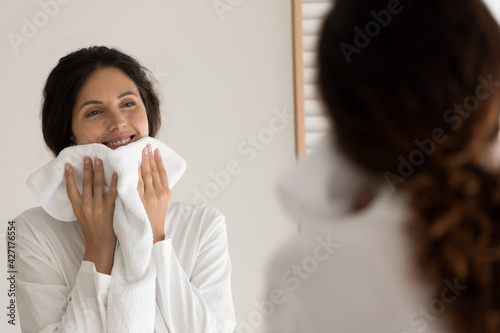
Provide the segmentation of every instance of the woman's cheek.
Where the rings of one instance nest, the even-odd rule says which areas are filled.
[[[144,136],[148,136],[149,132],[149,127],[147,115],[145,110],[141,113],[136,115],[136,119],[134,119],[135,126],[137,131],[141,134],[142,138]]]
[[[95,143],[100,143],[100,139],[102,135],[102,131],[99,130],[94,127],[85,127],[80,129],[79,130],[76,134],[75,132],[76,143],[77,145]]]

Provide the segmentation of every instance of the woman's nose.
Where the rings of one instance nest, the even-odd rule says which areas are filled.
[[[127,126],[127,121],[125,116],[119,111],[121,110],[114,110],[109,112],[108,111],[107,124],[107,129],[110,131],[119,130],[117,129],[123,128]]]

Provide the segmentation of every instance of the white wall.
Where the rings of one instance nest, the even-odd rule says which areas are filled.
[[[0,74],[2,128],[0,135],[2,158],[0,178],[0,211],[1,233],[5,232],[5,223],[29,207],[38,205],[24,183],[30,174],[52,158],[43,143],[39,117],[41,91],[46,77],[59,58],[73,50],[93,44],[115,46],[136,57],[157,75],[163,96],[164,125],[159,137],[182,155],[187,160],[188,170],[173,191],[173,200],[192,202],[195,188],[201,191],[211,180],[209,173],[222,171],[230,160],[236,160],[242,168],[242,173],[234,177],[209,204],[226,214],[230,249],[233,266],[233,290],[237,315],[245,319],[255,308],[253,302],[263,298],[265,265],[280,242],[296,230],[282,211],[274,191],[274,184],[286,168],[294,162],[294,128],[292,120],[253,156],[249,151],[248,137],[259,135],[275,115],[274,110],[293,112],[291,0],[218,0],[232,10],[219,14],[214,7],[214,0],[178,1],[170,0],[120,1],[36,0],[26,1],[0,0]],[[0,276],[0,331],[5,332],[7,293],[6,279]],[[8,38],[9,33],[23,35],[23,27],[37,19],[40,26],[36,32],[25,28],[26,43],[19,45],[17,53]],[[49,8],[53,16],[43,14],[41,3],[58,4]],[[0,262],[5,263],[4,243],[1,243]],[[14,332],[8,324],[8,332]]]

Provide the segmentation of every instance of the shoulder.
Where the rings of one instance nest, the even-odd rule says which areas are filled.
[[[41,216],[45,215],[49,216],[41,206],[36,206],[38,207],[33,207],[26,210],[17,216],[16,219],[18,220],[22,219],[23,220],[28,220],[35,219]]]
[[[171,239],[172,245],[180,261],[189,273],[202,254],[213,253],[221,253],[227,251],[227,235],[224,215],[217,210],[211,207],[180,202],[170,202],[165,223],[165,228],[166,238]]]
[[[194,223],[200,226],[207,227],[211,225],[218,224],[225,224],[225,216],[218,210],[212,207],[196,204],[198,205],[182,202],[173,202],[169,204],[169,211],[171,215],[180,218],[186,222]]]
[[[27,232],[34,229],[40,229],[44,230],[48,226],[52,224],[56,220],[51,217],[42,207],[39,206],[28,209],[17,216],[14,220],[16,227],[19,232]]]
[[[225,237],[226,231],[226,220],[224,215],[218,210],[212,207],[202,205],[198,205],[182,202],[171,202],[168,207],[166,226],[166,232],[177,237],[188,237],[188,235],[195,237],[202,241],[211,235],[216,234]]]
[[[60,233],[67,234],[67,232],[75,233],[75,222],[67,222],[58,220],[49,215],[41,206],[28,209],[17,216],[14,220],[14,225],[15,225],[18,237],[39,242],[43,238],[50,240],[55,238],[59,238]]]

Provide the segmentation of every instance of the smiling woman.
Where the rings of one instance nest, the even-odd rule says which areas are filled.
[[[116,50],[103,47],[90,47],[72,53],[62,58],[48,77],[43,95],[42,124],[45,142],[57,158],[39,170],[45,170],[64,186],[55,196],[56,205],[71,205],[71,218],[63,219],[41,199],[42,206],[25,211],[15,219],[18,235],[16,246],[18,255],[18,302],[23,332],[153,332],[232,332],[235,322],[230,282],[231,266],[227,249],[225,217],[215,209],[171,201],[171,189],[184,170],[167,174],[178,159],[185,163],[175,152],[163,155],[170,149],[153,138],[160,126],[159,100],[146,70],[136,60]],[[38,170],[29,180],[31,185],[39,174]],[[35,192],[47,191],[48,186],[40,186]],[[81,156],[82,151],[95,154]]]
[[[48,78],[44,91],[44,100],[42,112],[42,127],[44,138],[48,147],[57,155],[62,149],[68,146],[89,143],[103,143],[108,142],[108,146],[133,135],[135,140],[147,135],[154,137],[161,125],[160,104],[158,97],[148,76],[148,71],[132,58],[116,50],[104,48],[95,47],[77,51],[61,59]],[[129,121],[133,128],[125,131],[136,131],[136,133],[124,133],[124,126]],[[64,74],[72,73],[71,77]],[[72,114],[66,111],[72,109]],[[124,134],[125,138],[118,138]]]
[[[100,142],[113,149],[120,147],[148,135],[148,123],[147,112],[134,83],[127,75],[117,68],[104,68],[97,71],[90,76],[80,91],[73,112],[71,141],[76,145]]]

